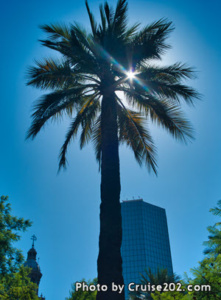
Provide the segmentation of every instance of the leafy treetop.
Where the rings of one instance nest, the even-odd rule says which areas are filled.
[[[11,215],[11,205],[8,201],[8,196],[1,196],[0,201],[0,278],[5,276],[7,274],[17,272],[24,259],[20,249],[16,249],[12,244],[20,239],[19,231],[26,231],[27,228],[31,226],[31,222],[28,220],[24,220],[24,218],[19,218]]]

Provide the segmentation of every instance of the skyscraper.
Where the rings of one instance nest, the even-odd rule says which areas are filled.
[[[166,215],[165,209],[159,207],[145,202],[141,199],[137,200],[124,201],[121,203],[123,236],[121,252],[122,252],[123,266],[123,274],[125,286],[125,291],[126,299],[128,299],[127,285],[132,282],[139,284],[141,280],[141,274],[145,274],[145,269],[151,269],[152,273],[156,273],[158,269],[168,269],[168,274],[172,275],[173,271],[169,239]]]

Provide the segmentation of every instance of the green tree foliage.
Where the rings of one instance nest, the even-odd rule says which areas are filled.
[[[216,216],[220,216],[221,218],[221,201],[220,199],[217,203],[217,206],[215,208],[211,208],[210,211],[211,213],[212,211],[212,214]],[[218,224],[220,224],[219,222]]]
[[[11,214],[11,205],[9,202],[8,196],[1,196],[0,201],[0,300],[38,300],[36,293],[37,286],[31,282],[28,276],[30,270],[22,266],[24,258],[20,250],[14,247],[14,243],[22,238],[18,232],[24,231],[31,226],[31,221],[16,217]]]
[[[153,273],[150,268],[149,269],[145,271],[145,274],[141,274],[141,280],[140,284],[144,286],[150,284],[151,286],[155,286],[159,285],[163,286],[166,282],[168,284],[172,283],[176,283],[180,282],[180,277],[174,273],[170,275],[167,270],[168,269],[158,269],[156,274]],[[135,300],[144,299],[149,300],[154,299],[153,295],[155,295],[156,299],[160,299],[162,292],[153,292],[155,293],[147,292],[143,292],[141,289],[140,291],[134,292],[130,294],[131,299]],[[177,293],[178,296],[181,293]]]
[[[28,276],[29,272],[28,268],[21,266],[18,272],[5,275],[0,281],[0,300],[36,300],[40,299],[38,298],[36,293],[37,287],[37,285],[32,282]]]
[[[204,252],[206,254],[214,254],[216,255],[221,254],[221,222],[219,222],[214,225],[215,226],[210,226],[207,228],[209,232],[209,236],[207,237],[210,239],[203,244],[208,247],[206,249]],[[215,215],[221,217],[221,200],[219,200],[217,204],[217,207],[213,208],[210,209],[210,212]]]
[[[204,258],[200,263],[199,261],[199,267],[192,269],[192,274],[194,275],[194,279],[189,279],[189,284],[191,284],[194,286],[198,285],[203,286],[204,291],[195,291],[190,293],[193,297],[193,299],[202,300],[216,300],[221,299],[221,254],[217,255],[212,254],[208,257]],[[210,290],[206,290],[204,289],[209,286],[210,286]]]
[[[70,297],[66,298],[66,300],[96,300],[97,291],[93,291],[87,290],[89,291],[84,291],[81,289],[80,288],[77,292],[76,289],[76,283],[72,285],[72,291],[70,293]],[[97,279],[92,280],[94,281],[90,281],[86,282],[85,280],[80,281],[81,283],[85,283],[88,286],[92,285],[96,285],[97,283]]]
[[[206,256],[199,264],[197,268],[192,269],[192,272],[195,277],[189,281],[191,284],[198,285],[210,286],[211,290],[209,291],[192,292],[193,299],[205,300],[210,299],[212,300],[221,299],[221,222],[217,222],[214,226],[210,226],[207,228],[209,232],[208,241],[204,242],[204,245],[208,247],[206,249],[204,252]],[[213,214],[221,217],[221,200],[218,200],[217,207],[209,209]]]
[[[166,40],[168,36],[174,29],[171,22],[165,19],[161,19],[142,28],[137,24],[129,26],[127,16],[128,5],[126,0],[118,0],[115,11],[106,3],[100,6],[100,24],[96,21],[86,0],[86,6],[92,30],[88,32],[75,23],[68,25],[51,24],[41,26],[42,30],[47,34],[47,38],[41,41],[42,45],[59,53],[56,59],[52,58],[39,61],[29,69],[29,79],[28,84],[43,90],[50,90],[36,103],[32,117],[32,124],[28,132],[28,138],[35,138],[47,122],[66,115],[70,116],[71,120],[60,154],[59,168],[66,166],[66,156],[68,147],[71,141],[79,137],[81,149],[90,141],[93,142],[97,161],[101,167],[101,193],[99,250],[98,265],[98,283],[108,285],[108,292],[104,294],[105,300],[112,300],[111,283],[123,284],[121,254],[120,250],[122,239],[120,196],[119,144],[124,143],[131,148],[137,161],[140,165],[144,163],[148,169],[157,172],[155,144],[147,127],[146,118],[165,128],[175,139],[185,142],[192,138],[192,127],[183,115],[180,105],[182,101],[192,105],[195,99],[199,96],[195,90],[184,84],[185,80],[194,77],[193,69],[179,62],[169,66],[157,66],[154,61],[161,59],[165,51],[170,48]],[[114,294],[115,300],[124,298],[123,294]],[[131,108],[126,107],[121,96],[122,94]],[[98,291],[97,299],[104,299]]]
[[[153,300],[193,300],[192,296],[187,294],[185,295],[184,295],[180,292],[175,291],[173,292],[163,292],[165,293],[156,292],[151,294]]]
[[[14,242],[20,240],[19,232],[21,231],[25,232],[27,228],[31,226],[31,222],[22,218],[18,218],[11,215],[11,205],[8,200],[8,196],[1,196],[0,203],[0,279],[7,274],[13,273],[17,271],[21,265],[24,260],[21,250],[14,248]]]

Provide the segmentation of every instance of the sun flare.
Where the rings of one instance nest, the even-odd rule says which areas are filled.
[[[131,79],[133,79],[135,77],[135,73],[131,70],[130,71],[126,73],[128,78]]]

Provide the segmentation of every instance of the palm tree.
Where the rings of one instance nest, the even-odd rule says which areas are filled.
[[[105,295],[105,300],[114,298],[110,288],[112,282],[123,285],[121,252],[120,252],[122,236],[120,197],[119,144],[124,142],[133,150],[135,157],[139,164],[145,163],[149,170],[156,172],[155,148],[150,134],[145,123],[147,117],[163,127],[177,139],[184,141],[192,138],[192,131],[189,122],[184,118],[180,109],[181,98],[190,105],[198,95],[195,90],[183,84],[182,79],[192,78],[194,74],[192,69],[180,63],[176,63],[170,66],[159,67],[154,64],[152,60],[159,60],[164,52],[170,47],[166,42],[166,38],[173,29],[172,23],[165,19],[161,19],[139,30],[139,24],[129,27],[127,21],[127,0],[119,0],[114,11],[107,3],[100,6],[101,23],[97,24],[86,0],[86,4],[91,26],[91,32],[87,33],[80,25],[72,24],[67,26],[55,24],[40,26],[49,37],[41,41],[43,45],[60,53],[60,59],[45,59],[29,69],[29,79],[28,84],[44,90],[49,89],[49,93],[43,96],[36,104],[32,116],[32,124],[26,137],[33,139],[48,121],[66,114],[70,116],[72,120],[61,149],[59,168],[65,167],[67,149],[71,141],[80,133],[80,147],[85,146],[89,140],[93,141],[96,156],[101,168],[101,191],[100,224],[98,267],[98,283],[106,284],[109,288]],[[120,95],[123,94],[131,107],[127,108]],[[114,299],[125,299],[123,295],[115,292]],[[102,293],[98,292],[97,299],[103,299]]]
[[[175,273],[169,274],[167,270],[168,269],[160,269],[158,268],[156,273],[153,273],[150,268],[147,270],[145,270],[145,274],[141,274],[141,285],[145,286],[149,284],[151,285],[149,286],[155,286],[160,285],[163,287],[165,283],[169,284],[170,283],[178,283],[180,280],[180,276],[176,275]],[[151,291],[149,292],[143,292],[141,288],[139,291],[131,293],[130,295],[130,299],[137,300],[141,299],[146,300],[152,300]]]

